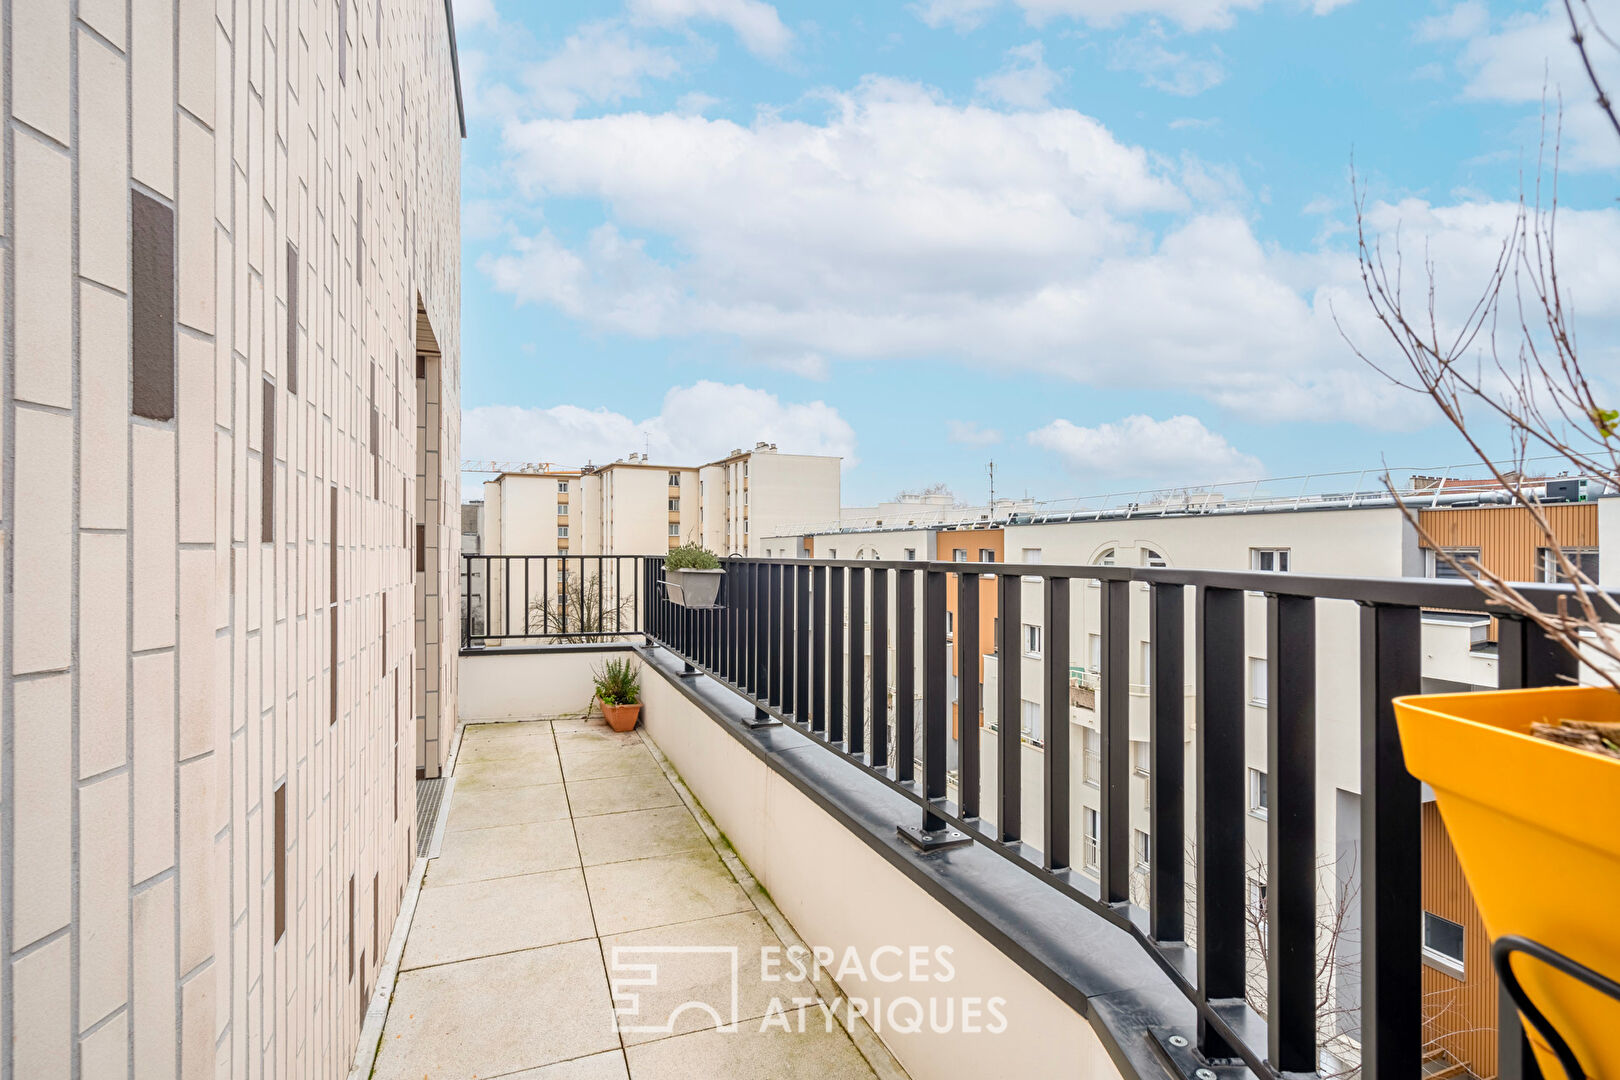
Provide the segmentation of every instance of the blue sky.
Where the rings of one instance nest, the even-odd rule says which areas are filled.
[[[657,460],[701,461],[757,440],[846,456],[845,503],[858,504],[943,480],[965,499],[984,497],[984,462],[996,459],[998,492],[1051,498],[1139,487],[1465,459],[1466,453],[1420,399],[1389,386],[1353,357],[1338,325],[1374,354],[1384,349],[1356,277],[1351,163],[1365,186],[1370,226],[1419,265],[1426,251],[1436,266],[1441,324],[1454,321],[1483,284],[1523,184],[1534,181],[1544,85],[1564,97],[1560,233],[1590,367],[1600,376],[1620,370],[1620,142],[1603,129],[1556,4],[1413,0],[933,0],[892,4],[742,0],[620,0],[586,3],[456,0],[468,121],[463,173],[463,457],[585,462],[649,448]],[[1616,0],[1592,8],[1620,25]]]

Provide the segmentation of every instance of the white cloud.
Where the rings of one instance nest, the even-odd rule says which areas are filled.
[[[498,25],[499,21],[493,0],[453,0],[454,16],[457,29],[469,29],[475,26],[487,26],[492,27]]]
[[[530,102],[543,113],[569,117],[586,104],[610,104],[641,96],[645,80],[668,78],[678,73],[681,65],[669,51],[632,38],[623,27],[609,21],[582,25],[554,54],[521,69],[520,81]]]
[[[1179,96],[1194,96],[1214,87],[1224,80],[1226,73],[1217,49],[1208,57],[1195,57],[1186,52],[1173,51],[1167,47],[1167,34],[1157,22],[1151,22],[1142,32],[1115,39],[1110,48],[1109,67],[1114,70],[1132,71],[1142,77],[1143,85]]]
[[[980,95],[1015,108],[1030,109],[1047,107],[1049,97],[1062,81],[1062,76],[1044,63],[1044,44],[1038,40],[1007,50],[1008,61],[999,72],[976,81],[976,91]]]
[[[1062,418],[1028,434],[1030,444],[1052,452],[1076,475],[1108,481],[1128,481],[1155,484],[1197,484],[1235,481],[1261,477],[1265,474],[1259,459],[1238,450],[1192,415],[1177,415],[1161,421],[1141,414],[1093,427],[1082,427]]]
[[[1556,109],[1561,94],[1564,113],[1562,166],[1579,169],[1611,168],[1620,163],[1620,140],[1595,102],[1595,94],[1578,53],[1570,39],[1570,29],[1562,0],[1551,0],[1539,11],[1513,14],[1493,24],[1481,3],[1465,0],[1445,14],[1419,23],[1416,35],[1422,40],[1459,43],[1457,65],[1467,80],[1462,94],[1468,99],[1539,107],[1545,98],[1549,112]],[[1594,37],[1589,39],[1589,54],[1600,78],[1611,91],[1620,81],[1620,53]],[[1533,156],[1539,134],[1534,125],[1526,127],[1524,152]],[[1554,118],[1549,115],[1549,137]]]
[[[1001,0],[922,0],[909,7],[926,25],[935,28],[950,26],[960,32],[977,28]]]
[[[835,409],[823,402],[785,403],[772,393],[743,385],[701,381],[691,386],[670,388],[657,415],[639,420],[604,408],[592,410],[570,405],[534,409],[507,405],[474,407],[463,412],[463,458],[603,464],[633,452],[649,452],[656,463],[699,464],[722,457],[734,447],[751,447],[758,441],[776,442],[781,451],[842,456],[847,467],[855,462],[856,439],[852,428]]]
[[[999,430],[981,427],[977,421],[948,420],[947,425],[947,438],[954,443],[975,446],[986,446],[1001,442],[1002,434]]]
[[[1011,0],[1030,24],[1039,26],[1058,18],[1079,20],[1094,26],[1116,26],[1133,17],[1154,16],[1165,18],[1185,30],[1223,29],[1231,26],[1237,13],[1260,9],[1268,0]],[[969,30],[983,23],[1001,5],[1001,0],[920,0],[909,8],[930,27],[950,26],[959,30]],[[1349,2],[1344,0],[1284,0],[1284,6],[1307,7],[1316,15],[1325,15]]]
[[[760,0],[629,0],[629,11],[635,19],[665,26],[677,25],[693,20],[709,20],[721,22],[731,27],[746,48],[758,55],[769,57],[782,57],[793,45],[793,34],[783,23],[775,7]]]
[[[809,356],[812,375],[842,360],[938,359],[1058,374],[1090,385],[1155,388],[1173,385],[1247,417],[1349,420],[1396,427],[1426,422],[1432,414],[1421,398],[1389,387],[1354,358],[1333,322],[1334,309],[1363,348],[1381,350],[1383,333],[1369,321],[1353,254],[1340,250],[1293,252],[1261,243],[1251,228],[1236,179],[1196,163],[1169,163],[1118,141],[1099,122],[1067,108],[1008,113],[954,104],[912,84],[873,80],[831,99],[830,115],[818,123],[763,114],[751,124],[674,114],[535,121],[507,128],[509,164],[522,196],[597,199],[610,219],[573,246],[542,229],[478,263],[499,288],[523,302],[548,305],[608,333],[728,342],[745,358],[790,367]],[[1516,209],[1511,203],[1369,204],[1369,226],[1388,234],[1401,222],[1411,267],[1420,266],[1425,249],[1442,270],[1440,320],[1455,322],[1477,296]],[[1620,210],[1562,211],[1560,243],[1589,342],[1602,340],[1604,319],[1620,324]]]

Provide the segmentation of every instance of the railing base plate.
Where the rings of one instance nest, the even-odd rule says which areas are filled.
[[[1237,1060],[1212,1062],[1200,1055],[1192,1039],[1187,1034],[1150,1026],[1147,1032],[1172,1075],[1188,1080],[1252,1080],[1251,1072]]]
[[[921,853],[927,853],[971,843],[972,838],[959,830],[949,827],[936,830],[925,830],[918,826],[899,825],[897,829],[897,834]]]
[[[757,729],[780,725],[781,721],[760,708],[756,707],[752,716],[743,718],[743,723],[751,729]]]
[[[683,670],[679,673],[681,678],[690,678],[698,676],[701,672],[690,663],[683,663]]]

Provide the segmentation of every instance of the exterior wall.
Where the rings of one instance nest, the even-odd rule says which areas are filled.
[[[1007,562],[1002,529],[943,532],[937,538],[939,561],[957,561],[959,550],[967,562],[985,561],[980,554],[988,549],[995,563]],[[997,586],[995,578],[987,578],[979,582],[978,656],[970,662],[972,677],[984,681],[984,658],[996,655],[995,632],[997,618]],[[946,605],[953,626],[960,626],[959,589],[947,589]],[[962,679],[964,660],[956,647],[953,635],[948,671],[952,678]],[[952,739],[960,738],[960,717],[958,699],[951,702]],[[982,724],[982,715],[973,718],[973,722]]]
[[[461,658],[462,690],[458,708],[463,722],[583,715],[592,710],[594,694],[593,674],[607,659],[630,655],[629,647],[613,649],[553,647],[541,652],[508,651]]]
[[[1598,500],[1598,544],[1600,552],[1600,584],[1608,589],[1620,588],[1620,497],[1610,497]]]
[[[823,456],[784,454],[776,452],[755,452],[748,455],[748,497],[744,510],[748,526],[743,536],[750,554],[758,548],[756,538],[773,535],[795,522],[810,520],[836,520],[841,496],[841,459]]]
[[[1425,963],[1422,972],[1425,1048],[1438,1047],[1468,1067],[1473,1076],[1492,1077],[1497,1073],[1496,1033],[1498,982],[1491,968],[1489,940],[1435,802],[1426,802],[1422,809],[1422,908],[1464,927],[1464,978],[1460,979],[1436,965]]]
[[[0,500],[6,591],[0,623],[0,775],[8,779],[0,800],[0,1074],[21,1077],[344,1077],[412,860],[414,801],[409,713],[417,410],[413,381],[419,295],[444,353],[443,391],[431,421],[450,460],[458,449],[459,163],[457,100],[444,4],[377,0],[96,4],[33,0],[3,6],[6,182],[0,224],[4,377],[0,382]],[[452,483],[431,526],[450,572],[459,524]],[[454,652],[435,666],[442,685],[454,689]]]
[[[665,467],[615,464],[597,471],[601,480],[603,529],[601,554],[657,554],[668,550],[672,539],[669,532],[668,500],[670,496],[669,473],[677,470]]]
[[[1419,511],[1420,526],[1441,546],[1447,548],[1478,548],[1484,568],[1510,581],[1533,582],[1539,579],[1537,551],[1545,545],[1539,530],[1524,507],[1504,506]],[[1562,546],[1579,548],[1599,547],[1599,507],[1597,503],[1547,505],[1542,510]]]

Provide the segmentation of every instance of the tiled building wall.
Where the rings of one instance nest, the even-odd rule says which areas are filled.
[[[411,707],[417,430],[414,370],[419,301],[444,356],[437,438],[448,461],[457,451],[459,116],[444,0],[0,0],[0,114],[6,118],[0,190],[0,441],[0,527],[5,579],[0,652],[0,1072],[12,1077],[343,1077],[411,862],[415,757]],[[453,536],[455,500],[442,498],[429,532]],[[454,687],[453,650],[435,664],[440,685]]]

